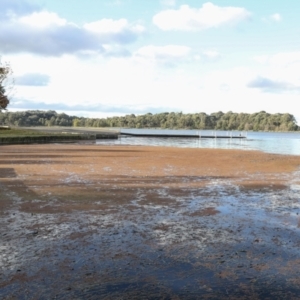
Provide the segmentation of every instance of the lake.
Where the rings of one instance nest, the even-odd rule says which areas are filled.
[[[160,134],[201,135],[202,138],[180,138],[170,137],[166,138],[160,137],[144,137],[120,136],[118,140],[97,140],[97,144],[137,145],[154,146],[167,146],[176,147],[199,148],[241,149],[242,150],[258,150],[270,153],[283,154],[300,155],[300,132],[249,132],[231,131],[193,130],[172,130],[150,129],[122,129],[122,132],[130,133],[149,134]],[[239,134],[246,135],[248,138],[240,139],[211,139],[203,138],[206,135],[216,135],[229,135],[238,136]]]

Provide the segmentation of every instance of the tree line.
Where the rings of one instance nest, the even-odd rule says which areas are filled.
[[[103,118],[87,118],[74,116],[70,116],[64,113],[59,113],[51,110],[47,111],[33,110],[18,112],[4,112],[0,113],[0,124],[14,126],[62,126],[85,127],[111,127],[134,128],[152,128],[175,129],[199,129],[203,130],[207,129],[220,130],[259,131],[293,131],[300,130],[293,115],[288,113],[281,113],[271,114],[264,111],[250,114],[246,113],[235,113],[230,111],[225,113],[219,112],[208,114],[202,112],[185,114],[181,112],[168,112],[155,114],[149,113],[142,115],[131,114],[124,116],[119,116]]]

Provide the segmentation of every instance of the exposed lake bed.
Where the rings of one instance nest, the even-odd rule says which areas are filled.
[[[299,286],[300,242],[299,156],[271,154],[254,151],[207,149],[185,149],[164,147],[83,145],[23,145],[19,146],[1,146],[0,185],[1,189],[0,248],[0,296],[5,299],[18,298],[96,299],[100,297],[107,299],[192,299],[199,297],[210,299],[234,298],[245,299],[297,299],[300,292]]]

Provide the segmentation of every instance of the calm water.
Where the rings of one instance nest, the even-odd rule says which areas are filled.
[[[215,135],[216,132],[219,135],[233,135],[237,136],[240,134],[248,136],[244,139],[227,139],[183,138],[168,138],[146,137],[136,137],[122,136],[117,140],[97,140],[97,144],[109,144],[132,145],[170,146],[175,147],[202,148],[242,149],[247,150],[258,150],[270,153],[287,154],[300,155],[300,132],[294,133],[247,132],[247,133],[238,131],[230,132],[226,131],[196,130],[180,130],[140,129],[126,129],[121,132],[135,133],[164,134],[188,134]]]

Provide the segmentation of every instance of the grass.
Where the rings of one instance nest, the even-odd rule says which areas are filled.
[[[63,142],[69,142],[83,140],[95,140],[95,136],[88,134],[75,134],[61,133],[53,132],[53,133],[34,130],[18,128],[12,128],[10,129],[0,129],[0,144],[15,144],[40,143]]]
[[[15,137],[34,136],[40,136],[61,135],[56,133],[54,134],[48,133],[35,130],[31,130],[18,128],[4,129],[2,131],[0,127],[0,137]]]

